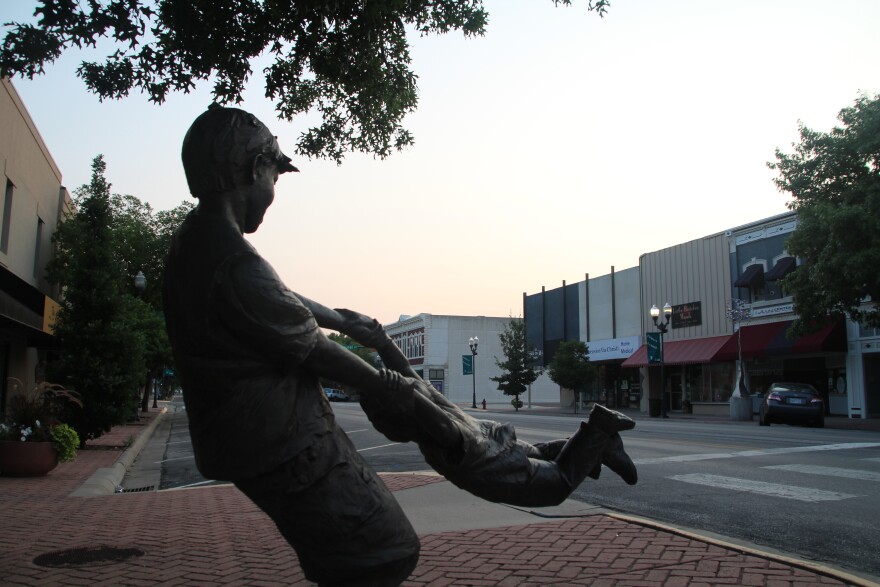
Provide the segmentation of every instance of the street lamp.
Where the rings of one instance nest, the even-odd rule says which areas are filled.
[[[651,306],[650,313],[651,317],[660,334],[660,365],[661,369],[660,376],[660,395],[661,417],[668,418],[666,407],[665,376],[665,362],[663,342],[664,335],[668,330],[672,313],[672,308],[668,302],[664,306],[662,311],[664,318],[664,322],[658,322],[658,318],[660,317],[661,311],[656,305]]]
[[[469,338],[469,345],[472,355],[472,367],[473,385],[473,389],[472,408],[477,409],[476,400],[475,373],[475,368],[478,345],[479,341],[477,336]]]
[[[138,298],[142,295],[146,288],[147,281],[145,275],[140,270],[134,278],[134,285],[137,292]]]
[[[147,286],[147,280],[142,271],[139,271],[134,278],[134,285],[138,293],[138,297],[141,297]],[[152,377],[150,377],[148,381],[153,385],[153,401],[152,408],[158,408],[157,399],[157,387]],[[146,407],[145,405],[141,408],[146,412]]]

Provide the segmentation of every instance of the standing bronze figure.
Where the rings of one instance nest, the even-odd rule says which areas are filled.
[[[279,174],[297,171],[264,124],[245,111],[213,105],[193,123],[183,142],[182,159],[190,191],[200,202],[175,234],[166,266],[164,296],[167,327],[183,388],[197,466],[204,477],[231,481],[271,518],[296,552],[307,578],[322,585],[398,585],[411,573],[418,560],[419,540],[396,500],[337,425],[319,381],[321,375],[359,390],[364,410],[378,430],[393,440],[416,442],[428,462],[455,484],[491,501],[538,506],[562,502],[587,475],[597,478],[603,463],[631,484],[637,481],[636,469],[624,451],[618,431],[632,428],[635,422],[616,412],[597,407],[571,438],[534,446],[517,440],[512,426],[472,418],[418,377],[376,320],[348,310],[332,310],[287,289],[271,267],[242,236],[257,230],[273,198]],[[378,351],[388,369],[379,371],[325,336],[322,329],[336,330]]]

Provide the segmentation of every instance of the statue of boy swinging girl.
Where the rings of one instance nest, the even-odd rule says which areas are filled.
[[[625,452],[619,433],[636,425],[624,415],[597,406],[569,439],[534,445],[518,440],[511,425],[471,417],[418,377],[376,320],[349,310],[328,308],[291,291],[242,235],[256,231],[273,199],[279,174],[297,171],[264,124],[245,111],[213,105],[193,122],[183,142],[182,159],[190,191],[200,202],[174,235],[167,261],[163,292],[168,333],[183,388],[197,466],[204,477],[231,481],[273,520],[294,549],[307,578],[322,585],[398,585],[411,573],[418,560],[419,540],[399,504],[337,425],[318,378],[323,376],[358,389],[363,409],[375,427],[393,441],[416,443],[429,464],[454,484],[486,500],[525,506],[548,506],[562,502],[587,476],[598,478],[603,463],[631,485],[637,482],[636,468]],[[336,330],[377,351],[387,368],[379,371],[325,336],[322,329]]]

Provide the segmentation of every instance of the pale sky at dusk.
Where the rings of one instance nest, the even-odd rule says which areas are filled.
[[[767,164],[777,147],[790,152],[799,119],[814,130],[830,130],[840,109],[850,105],[860,93],[880,94],[880,3],[875,0],[770,0],[706,1],[614,0],[605,19],[586,11],[584,1],[556,9],[550,0],[487,0],[490,22],[485,38],[465,39],[460,33],[413,39],[412,66],[419,77],[420,105],[405,123],[415,136],[416,146],[383,160],[349,154],[340,167],[329,161],[294,160],[302,173],[281,176],[275,202],[260,230],[249,238],[293,290],[332,307],[349,307],[391,323],[401,314],[522,315],[522,295],[572,282],[637,266],[639,255],[784,212],[787,197],[776,190]],[[177,94],[159,108],[138,94],[121,101],[100,103],[73,74],[81,56],[71,52],[33,81],[13,80],[71,191],[89,180],[91,158],[104,153],[113,192],[133,194],[158,209],[169,209],[189,197],[178,153],[187,127],[211,102],[209,83],[189,95]],[[280,122],[264,93],[259,65],[242,107],[258,115],[276,134],[289,156],[305,121]],[[0,22],[30,19],[32,2],[5,0],[0,6]]]

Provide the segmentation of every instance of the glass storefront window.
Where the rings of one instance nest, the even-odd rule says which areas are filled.
[[[691,365],[688,369],[688,387],[691,397],[691,402],[728,402],[733,387],[735,376],[734,362],[724,362],[705,365]]]

